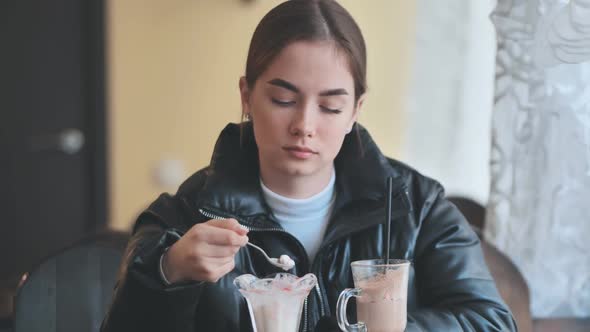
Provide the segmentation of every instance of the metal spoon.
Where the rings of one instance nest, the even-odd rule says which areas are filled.
[[[269,263],[286,271],[292,269],[294,266],[294,264],[289,264],[281,263],[278,258],[273,258],[269,257],[265,251],[261,248],[249,242],[247,244],[252,247],[256,249],[262,253]]]

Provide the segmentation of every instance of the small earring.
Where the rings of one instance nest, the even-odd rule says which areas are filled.
[[[251,116],[250,113],[246,113],[245,116],[246,120],[250,121],[251,120]]]
[[[346,130],[346,134],[349,134],[352,130],[352,128],[349,128]]]

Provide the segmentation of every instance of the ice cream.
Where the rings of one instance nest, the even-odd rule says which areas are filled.
[[[291,269],[295,266],[295,262],[287,255],[281,255],[279,258],[278,262],[283,265],[283,269],[286,271]]]
[[[240,292],[247,300],[249,311],[257,332],[298,332],[304,301],[310,290],[314,288],[317,282],[317,278],[312,274],[308,274],[300,278],[293,274],[279,273],[272,278],[259,279],[252,275],[242,275],[235,279],[234,282]]]

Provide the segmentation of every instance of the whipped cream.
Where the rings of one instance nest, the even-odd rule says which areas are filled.
[[[284,265],[283,269],[286,271],[292,269],[295,265],[294,259],[293,261],[290,257],[291,256],[285,255],[281,255],[279,258],[278,262],[283,265]]]

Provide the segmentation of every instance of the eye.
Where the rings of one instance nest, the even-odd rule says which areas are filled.
[[[322,106],[319,107],[324,111],[324,112],[332,114],[340,114],[342,111],[339,109],[333,109]]]
[[[287,107],[292,105],[295,104],[295,101],[288,101],[280,100],[273,98],[271,98],[272,103],[273,103],[279,106],[283,107]]]

